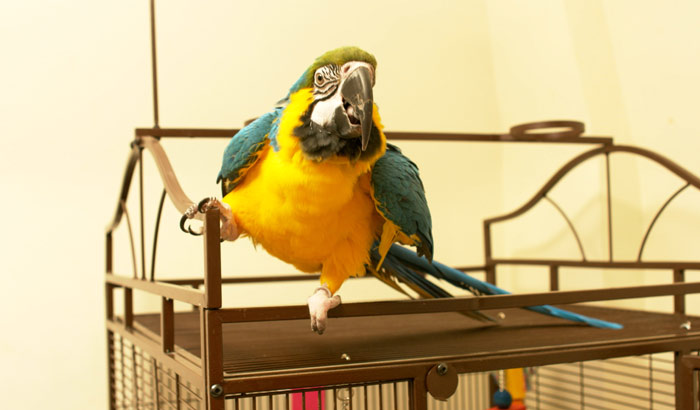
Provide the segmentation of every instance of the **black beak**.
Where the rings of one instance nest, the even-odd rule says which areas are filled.
[[[344,81],[341,87],[341,95],[353,108],[357,118],[360,122],[362,137],[362,151],[366,149],[372,129],[373,100],[372,79],[370,69],[361,65],[353,71]]]

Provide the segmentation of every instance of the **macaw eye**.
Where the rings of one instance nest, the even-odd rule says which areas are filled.
[[[315,85],[318,86],[322,86],[325,81],[325,79],[322,73],[318,72],[315,75]]]

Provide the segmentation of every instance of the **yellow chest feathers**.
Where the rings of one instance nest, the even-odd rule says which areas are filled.
[[[328,161],[321,163],[306,160],[300,152],[290,155],[285,150],[275,151],[267,147],[256,164],[248,172],[241,184],[223,199],[231,206],[240,229],[273,255],[306,271],[316,271],[338,246],[345,246],[349,243],[363,252],[362,259],[366,258],[367,251],[377,235],[381,224],[370,194],[369,172],[366,166],[339,161]]]

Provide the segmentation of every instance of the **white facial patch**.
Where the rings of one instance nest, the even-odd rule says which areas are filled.
[[[333,119],[333,115],[338,106],[342,106],[342,97],[340,92],[336,92],[332,97],[318,102],[315,105],[311,117],[311,121],[321,126],[329,125]]]

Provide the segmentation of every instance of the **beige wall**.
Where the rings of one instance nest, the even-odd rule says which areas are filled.
[[[695,97],[700,89],[696,76],[700,55],[695,47],[700,35],[693,20],[700,10],[696,2],[678,2],[660,7],[657,2],[550,1],[544,2],[512,2],[506,7],[491,1],[488,8],[500,126],[531,120],[554,118],[577,118],[583,120],[590,134],[613,135],[618,143],[639,145],[656,151],[673,159],[694,173],[700,172],[695,156],[700,147],[695,137],[700,128],[691,113],[697,108]],[[621,154],[611,156],[613,199],[614,252],[616,257],[628,260],[636,257],[645,229],[664,200],[683,184],[649,161]],[[553,191],[552,196],[574,220],[589,257],[607,258],[604,200],[599,189],[604,189],[604,161],[592,161],[568,177]],[[503,149],[503,203],[508,208],[525,202],[554,170],[581,148],[509,147]],[[573,239],[553,209],[545,203],[509,231],[501,228],[505,254],[525,256],[544,255],[578,255]],[[697,214],[698,194],[691,189],[687,191],[666,211],[648,242],[645,254],[646,258],[692,259],[698,254],[698,221],[689,217]],[[654,272],[630,272],[602,277],[594,273],[582,275],[566,270],[563,282],[566,287],[611,286],[633,283],[641,279],[651,283],[668,281],[668,276]],[[542,290],[544,275],[522,270],[512,275],[503,275],[504,283],[512,288]],[[537,234],[544,219],[552,217],[561,226],[554,236]],[[670,308],[669,301],[647,300],[641,306],[648,308]],[[640,306],[639,301],[624,301],[621,305]]]
[[[162,126],[235,127],[270,108],[318,53],[340,45],[355,44],[373,52],[379,61],[376,96],[387,130],[501,132],[518,122],[563,118],[584,120],[591,135],[614,135],[618,142],[652,148],[700,174],[697,110],[700,29],[696,23],[700,8],[696,1],[658,2],[620,1],[513,1],[359,2],[281,1],[241,2],[172,0],[158,3],[161,122]],[[111,218],[133,127],[152,125],[147,1],[100,2],[76,1],[0,2],[0,118],[3,145],[1,167],[3,229],[0,299],[0,403],[3,408],[99,408],[105,404],[106,381],[103,315],[103,228]],[[437,258],[448,263],[475,264],[482,263],[481,219],[511,210],[528,199],[560,164],[585,148],[482,144],[402,143],[400,147],[420,165],[434,217]],[[646,224],[679,182],[644,162],[614,156],[616,253],[631,258]],[[552,193],[577,223],[591,255],[604,257],[608,245],[596,236],[604,222],[599,193],[593,185],[603,181],[602,163],[590,163]],[[214,180],[224,142],[169,141],[165,144],[186,191],[194,199],[218,193]],[[649,257],[693,258],[697,253],[697,216],[698,193],[689,191],[670,209],[663,226],[649,242]],[[499,252],[513,255],[576,254],[567,231],[553,223],[550,237],[528,234],[553,212],[543,208],[519,226],[499,228]],[[178,232],[176,211],[166,208],[158,270],[169,276],[189,276],[201,273],[200,243]],[[281,273],[294,271],[242,241],[224,247],[226,274]],[[289,287],[228,290],[226,304],[303,303],[312,284]],[[566,275],[565,286],[607,286],[669,279],[654,273],[633,272],[621,278]],[[518,292],[543,289],[543,274],[522,270],[502,274],[503,285]],[[341,289],[345,301],[395,296],[371,281],[351,281]],[[146,163],[147,240],[160,190],[151,162]],[[117,237],[117,272],[131,273],[124,226]],[[138,297],[137,304],[146,309],[152,301]],[[645,303],[646,308],[668,306]]]

